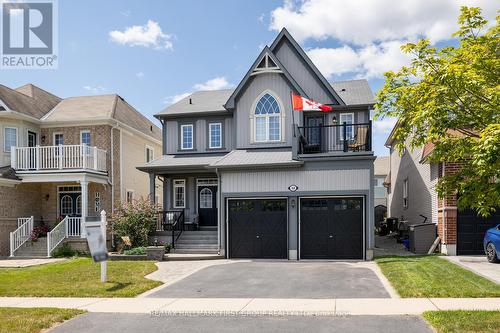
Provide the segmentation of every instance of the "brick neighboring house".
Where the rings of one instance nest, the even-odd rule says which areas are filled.
[[[441,252],[450,255],[475,255],[484,254],[483,243],[483,238],[486,230],[497,225],[500,214],[499,210],[487,219],[479,217],[474,211],[468,210],[461,211],[457,209],[456,196],[450,195],[444,198],[439,198],[435,189],[438,179],[446,175],[452,175],[463,166],[458,162],[448,162],[430,163],[427,158],[432,152],[434,147],[430,143],[413,150],[405,149],[401,156],[396,148],[396,142],[391,133],[385,145],[390,149],[390,174],[385,181],[389,189],[388,204],[388,216],[407,220],[411,223],[423,223],[423,216],[427,217],[427,221],[437,224],[438,235],[441,239]]]
[[[87,216],[95,216],[103,209],[110,214],[120,202],[148,195],[150,179],[146,175],[136,170],[135,166],[151,160],[161,152],[161,130],[116,94],[74,97],[63,99],[30,84],[14,89],[0,85],[0,256],[6,256],[26,238],[26,231],[16,229],[33,217],[32,224],[36,225],[43,222],[53,228],[64,229],[63,239],[53,237],[51,247],[66,239],[76,246],[85,246],[81,239],[81,220]],[[13,255],[47,255],[46,238],[30,252],[21,246]],[[10,244],[10,232],[16,231],[14,245]],[[58,223],[64,218],[64,226]],[[154,183],[158,188],[161,182]]]

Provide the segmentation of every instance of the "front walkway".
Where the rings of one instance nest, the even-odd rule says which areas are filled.
[[[0,297],[0,307],[21,307],[25,308],[42,307],[50,307],[80,309],[90,312],[111,313],[147,313],[153,316],[198,315],[228,316],[237,315],[258,315],[305,316],[309,315],[324,316],[370,315],[421,315],[424,311],[443,310],[500,310],[500,298],[414,298],[400,299],[388,298],[366,299],[285,299],[263,298],[123,298],[67,298],[43,297],[39,298],[27,297]]]
[[[443,256],[442,258],[446,259],[453,263],[458,265],[475,273],[500,285],[500,263],[489,263],[485,255],[481,256]]]

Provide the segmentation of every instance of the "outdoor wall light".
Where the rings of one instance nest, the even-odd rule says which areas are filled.
[[[294,208],[295,208],[296,204],[296,200],[295,199],[291,199],[290,204],[291,202],[291,207]]]

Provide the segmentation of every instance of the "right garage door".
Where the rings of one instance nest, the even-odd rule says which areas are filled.
[[[301,259],[363,259],[363,198],[301,198],[300,203],[300,255]]]
[[[483,244],[483,240],[486,230],[495,226],[500,223],[500,209],[497,209],[495,213],[486,218],[479,217],[473,210],[458,211],[457,216],[457,255],[480,255],[484,254]]]

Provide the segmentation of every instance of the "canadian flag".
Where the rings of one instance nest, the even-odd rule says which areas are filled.
[[[327,112],[332,110],[332,107],[319,103],[309,99],[307,99],[299,95],[295,95],[292,91],[292,98],[293,110],[300,111],[322,111]]]

